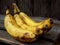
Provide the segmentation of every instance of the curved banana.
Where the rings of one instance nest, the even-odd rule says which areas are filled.
[[[28,26],[25,24],[24,23],[20,17],[17,13],[17,11],[15,7],[14,8],[14,18],[18,26],[19,26],[23,29],[27,29]]]
[[[28,26],[24,24],[24,23],[20,18],[18,14],[15,14],[14,17],[18,26],[19,26],[23,29],[27,29]]]
[[[49,18],[40,22],[40,23],[36,23],[36,22],[34,22],[35,24],[32,23],[28,18],[27,15],[24,13],[19,11],[19,10],[16,4],[14,4],[15,7],[14,7],[15,8],[15,12],[17,12],[18,11],[19,12],[19,15],[16,14],[15,17],[16,18],[16,21],[18,25],[21,26],[21,24],[25,26],[22,26],[23,28],[27,29],[37,34],[38,35],[43,33],[43,30],[44,32],[47,32],[48,30],[50,30],[51,27],[52,27],[51,21],[50,21],[51,19]],[[31,25],[34,25],[34,26],[26,26],[29,25],[31,23]],[[19,16],[20,15],[20,17]],[[26,23],[24,24],[24,23]],[[28,24],[26,25],[26,24]],[[18,10],[17,9],[18,9]],[[16,11],[17,10],[17,11]],[[23,20],[23,21],[22,21]],[[23,23],[23,24],[22,23]]]
[[[39,22],[38,23],[31,19],[28,15],[23,12],[20,12],[20,11],[17,5],[14,3],[13,5],[19,13],[20,17],[22,18],[24,22],[30,26],[38,26],[38,24],[41,29],[42,28],[44,27],[39,25],[43,24],[46,25],[48,22],[49,24],[48,25],[51,25],[49,27],[53,26],[52,25],[51,22],[52,22],[50,18],[47,19]],[[46,22],[47,22],[47,23],[43,23]],[[45,27],[45,28],[46,28],[47,27]]]
[[[36,40],[36,36],[33,32],[26,30],[21,29],[16,23],[14,19],[10,13],[9,15],[9,10],[6,10],[6,14],[4,22],[4,25],[8,33],[12,36],[18,40],[26,42],[31,42]]]
[[[14,16],[16,22],[18,26],[20,26],[22,29],[32,31],[34,34],[39,35],[40,33],[40,36],[43,32],[42,28],[40,29],[36,26],[32,27],[26,24],[25,23],[20,17],[17,13],[16,8],[14,10],[15,15]]]
[[[30,26],[35,26],[40,24],[38,23],[33,20],[28,16],[26,16],[28,15],[23,12],[20,12],[19,8],[18,7],[15,3],[13,3],[14,9],[15,7],[17,11],[18,11],[21,18],[24,19],[25,23],[29,25]]]
[[[23,13],[25,12],[20,12],[19,15],[24,21],[27,25],[32,26],[36,26],[40,24],[27,17],[27,14]]]
[[[38,27],[31,27],[23,23],[24,22],[20,19],[22,18],[19,18],[19,15],[14,15],[18,17],[15,17],[15,19],[17,23],[17,25],[18,25],[23,29],[31,31],[35,34],[38,35],[40,34],[40,36],[43,32],[42,28],[39,29]],[[42,24],[41,23],[41,25],[42,25]]]
[[[20,12],[19,16],[20,14],[20,16],[23,20],[26,24],[32,27],[37,26],[37,28],[41,29],[45,32],[49,31],[52,27],[52,22],[50,18],[46,19],[47,20],[42,20],[41,22],[33,24],[32,21],[31,23],[29,19],[25,17],[23,12]],[[22,16],[23,17],[21,17],[21,16]],[[30,23],[29,24],[29,22],[30,22]]]
[[[44,33],[47,33],[50,29],[51,27],[52,29],[52,25],[50,21],[50,18],[45,20],[44,22],[41,22],[41,24],[37,26],[32,27],[27,25],[28,24],[24,24],[23,20],[18,16],[20,15],[15,15],[15,19],[18,25],[23,29],[31,31],[35,34],[38,35],[42,35],[44,30]]]

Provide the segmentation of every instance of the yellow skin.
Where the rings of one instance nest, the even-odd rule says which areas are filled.
[[[30,31],[33,31],[36,35],[42,34],[44,30],[41,29],[46,28],[46,24],[48,26],[48,28],[51,28],[52,27],[52,24],[50,23],[50,18],[47,19],[40,22],[38,23],[34,21],[29,16],[27,16],[27,14],[24,13],[24,12],[20,12],[19,8],[17,6],[16,4],[13,4],[15,10],[13,11],[16,13],[18,11],[19,12],[19,15],[18,14],[15,14],[14,18],[15,17],[15,19],[18,25],[21,26],[23,29],[26,29],[26,28],[29,29]],[[38,31],[39,33],[36,33],[37,31],[35,31],[39,29],[39,31]],[[21,26],[23,22],[23,26]],[[18,10],[16,11],[16,10]],[[24,23],[26,23],[24,24]],[[28,25],[28,26],[27,26]],[[31,28],[30,27],[31,27]],[[47,30],[47,29],[46,29]],[[46,31],[45,32],[46,32]]]
[[[43,25],[38,26],[38,28],[41,28],[46,27],[44,28],[48,27],[47,28],[45,31],[43,28],[44,33],[46,33],[51,29],[53,25],[51,23],[50,18],[47,19],[43,21]]]
[[[50,19],[51,18],[49,18],[45,20],[43,20],[40,22],[39,23],[33,22],[28,18],[27,18],[25,13],[21,12],[19,14],[20,18],[22,18],[24,22],[28,25],[32,27],[36,27],[35,26],[38,28],[43,30],[44,32],[45,29],[42,28],[46,28],[46,24],[47,26],[48,27],[45,32],[49,31],[50,29],[51,27],[52,29],[52,25]]]
[[[16,13],[18,11],[21,19],[22,18],[25,21],[26,24],[30,25],[30,26],[36,26],[42,23],[40,23],[46,20],[44,20],[37,23],[37,22],[36,22],[33,20],[25,13],[24,12],[20,12],[19,8],[18,7],[15,3],[13,3],[14,8],[17,9],[15,10]],[[50,20],[50,18],[48,18]],[[16,11],[16,10],[18,10]]]
[[[25,23],[20,17],[17,13],[17,11],[15,7],[14,9],[14,13],[16,13],[14,16],[14,18],[18,26],[20,26],[22,29],[32,31],[34,34],[39,35],[40,33],[40,36],[43,32],[43,30],[41,29],[38,30],[38,27],[36,26],[33,27],[26,24]]]
[[[32,26],[34,27],[30,26],[26,25],[28,24],[24,24],[24,21],[18,16],[20,15],[14,15],[16,16],[15,19],[17,23],[22,29],[26,29],[30,31],[31,31],[37,35],[42,35],[44,30],[46,29],[42,29],[46,27],[47,24],[48,28],[51,28],[52,26],[52,24],[50,24],[50,19],[47,19],[41,22],[38,26]],[[45,32],[48,31],[47,28]]]
[[[27,14],[23,13],[23,12],[19,13],[20,17],[25,19],[26,24],[28,24],[29,26],[35,26],[38,25],[39,23],[37,23],[28,16],[27,16]],[[13,3],[13,6],[16,10],[14,10],[16,13],[17,11],[20,12],[19,8],[17,6],[15,3]],[[16,10],[18,10],[16,11]],[[21,15],[20,14],[21,14]],[[27,21],[27,22],[26,21]]]
[[[17,13],[16,8],[14,8],[14,18],[18,26],[19,26],[23,29],[26,29],[26,27],[29,27],[25,24],[24,23],[20,17]],[[15,13],[16,13],[16,14],[15,15]]]
[[[29,18],[25,13],[21,12],[19,14],[20,18],[22,18],[27,25],[32,26],[36,26],[40,24],[36,22]]]
[[[4,25],[8,33],[12,36],[21,41],[27,42],[31,42],[36,40],[35,36],[36,38],[36,36],[33,32],[26,30],[21,29],[16,23],[14,19],[11,14],[8,13],[5,17],[4,21]],[[7,10],[6,13],[10,11],[8,10]],[[27,39],[28,39],[28,40],[27,41]]]
[[[39,31],[37,26],[33,27],[29,26],[23,22],[23,20],[19,17],[20,16],[16,14],[15,16],[14,14],[14,17],[16,21],[17,25],[18,25],[23,29],[31,31],[35,34],[37,35],[41,35],[43,32],[43,30],[41,28]],[[37,32],[38,31],[40,32]]]

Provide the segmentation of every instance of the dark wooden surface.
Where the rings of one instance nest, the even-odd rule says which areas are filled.
[[[60,45],[60,34],[59,34],[57,39],[55,43],[52,45]]]
[[[12,44],[17,45],[21,44],[19,45],[53,45],[54,42],[56,42],[56,40],[58,36],[58,35],[60,32],[60,21],[56,20],[54,20],[54,24],[51,30],[40,39],[35,42],[31,43],[24,43],[16,40],[8,34],[4,27],[3,21],[4,23],[4,18],[5,16],[4,15],[0,15],[0,41],[3,42],[7,43],[12,45]],[[32,19],[36,21],[40,21],[47,18],[42,17],[31,17]]]
[[[0,12],[1,14],[5,14],[5,9],[8,4],[11,8],[11,5],[14,1],[16,3],[21,10],[21,11],[25,12],[29,15],[32,16],[36,16],[49,17],[56,18],[60,20],[60,0],[1,0],[0,3]]]

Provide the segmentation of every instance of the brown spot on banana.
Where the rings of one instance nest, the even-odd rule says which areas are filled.
[[[43,34],[43,30],[39,28],[36,28],[36,32],[38,35],[42,35]]]

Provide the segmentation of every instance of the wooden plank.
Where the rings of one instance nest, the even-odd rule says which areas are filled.
[[[54,20],[54,23],[57,25],[54,25],[53,28],[47,34],[44,35],[44,38],[35,42],[30,44],[28,43],[22,43],[22,42],[20,42],[14,39],[13,37],[12,37],[6,32],[6,30],[4,31],[4,30],[0,30],[0,40],[2,40],[3,42],[7,42],[8,41],[9,42],[9,41],[12,41],[15,42],[16,44],[25,44],[25,45],[38,45],[41,44],[41,45],[45,45],[45,44],[48,45],[49,44],[52,45],[53,43],[51,40],[56,41],[58,34],[60,33],[60,27],[59,24],[60,24],[60,21],[57,20]],[[42,18],[42,17],[32,17],[32,19],[34,19],[35,21],[41,21],[41,20],[47,19],[45,18],[44,17]],[[5,16],[4,15],[0,15],[0,21],[2,21],[0,24],[2,24],[3,28],[4,28],[3,21]],[[1,27],[0,28],[1,29]],[[46,38],[44,39],[44,38]],[[8,40],[6,41],[6,40]],[[56,24],[57,23],[57,24]],[[58,25],[57,24],[58,24]],[[1,26],[1,25],[0,25]],[[4,41],[3,40],[4,40]],[[11,43],[11,42],[10,43]]]
[[[9,35],[6,31],[0,30],[0,41],[11,44],[11,45],[15,44],[18,45],[16,44],[21,45],[52,45],[54,43],[41,39],[43,40],[39,40],[35,42],[31,43],[24,43],[20,41],[15,40],[14,38]]]

